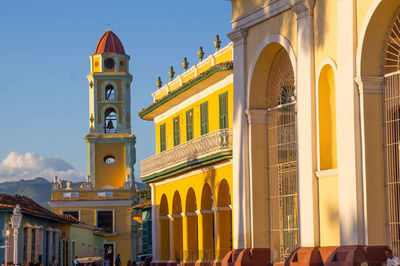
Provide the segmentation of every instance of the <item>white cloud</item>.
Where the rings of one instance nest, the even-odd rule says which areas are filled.
[[[18,181],[21,179],[33,179],[37,177],[43,177],[50,181],[53,181],[54,174],[64,180],[78,181],[82,181],[85,179],[83,173],[77,170],[71,165],[63,160],[55,157],[51,158],[43,157],[37,154],[28,152],[24,154],[20,154],[16,152],[10,152],[4,160],[0,164],[0,182],[9,181]]]

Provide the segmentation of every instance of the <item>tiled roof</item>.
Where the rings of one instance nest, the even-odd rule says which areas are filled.
[[[96,47],[94,55],[99,54],[118,54],[125,55],[124,47],[123,46],[119,38],[111,31],[107,30],[102,36],[98,42],[97,46]]]
[[[64,222],[76,223],[78,221],[71,216],[61,216],[56,214],[40,205],[31,199],[25,196],[15,195],[14,196],[6,194],[0,194],[0,209],[13,209],[18,203],[22,211],[28,213],[44,216]]]

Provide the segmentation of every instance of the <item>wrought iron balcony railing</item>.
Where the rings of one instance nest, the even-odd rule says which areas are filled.
[[[221,129],[201,136],[176,146],[172,148],[152,156],[141,161],[141,176],[142,178],[178,165],[182,163],[194,161],[207,156],[217,153],[232,150],[232,129]]]

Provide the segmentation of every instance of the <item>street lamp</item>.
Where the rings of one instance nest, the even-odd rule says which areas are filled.
[[[18,203],[14,208],[12,218],[11,216],[12,227],[14,231],[14,252],[13,261],[15,265],[16,266],[18,263],[18,230],[20,226],[22,218],[22,215],[20,211],[20,207]]]
[[[6,266],[8,262],[7,257],[8,259],[8,239],[10,232],[10,230],[7,222],[6,222],[3,229],[2,230],[2,235],[4,239],[5,243],[5,247],[4,245],[5,251],[5,264]]]

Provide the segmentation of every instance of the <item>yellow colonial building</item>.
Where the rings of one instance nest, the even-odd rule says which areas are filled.
[[[90,133],[85,137],[88,151],[88,176],[86,182],[78,189],[71,189],[69,181],[64,188],[62,181],[55,178],[53,184],[52,197],[49,203],[55,213],[60,214],[70,214],[84,223],[96,226],[107,232],[105,238],[106,242],[101,253],[103,257],[114,262],[117,254],[121,255],[122,264],[126,264],[129,259],[136,255],[135,241],[133,241],[131,216],[129,210],[133,202],[134,183],[133,166],[135,162],[135,136],[131,134],[131,121],[130,85],[132,77],[129,71],[129,56],[125,54],[122,43],[112,31],[106,31],[99,41],[94,54],[90,56],[90,73],[87,77],[89,82],[89,123]]]
[[[399,206],[400,184],[399,142],[400,78],[400,0],[232,0],[232,32],[228,34],[234,45],[233,131],[232,190],[234,251],[223,260],[236,265],[264,265],[284,263],[294,265],[358,265],[365,261],[370,265],[378,265],[385,261],[384,249],[391,247],[396,255],[400,255],[400,223]]]
[[[233,95],[233,47],[232,43],[219,50],[220,43],[218,38],[215,43],[218,51],[203,60],[204,54],[200,48],[199,54],[200,62],[188,69],[186,58],[183,64],[185,72],[174,78],[173,68],[170,72],[171,80],[163,86],[159,79],[158,88],[153,94],[153,103],[138,113],[142,119],[155,121],[156,154],[141,162],[141,179],[151,186],[152,195],[153,243],[153,263],[157,265],[175,264],[179,261],[189,264],[204,264],[221,261],[231,248],[234,241],[232,237],[232,155]]]

